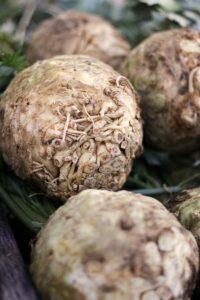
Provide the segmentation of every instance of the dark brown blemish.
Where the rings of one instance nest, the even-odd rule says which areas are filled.
[[[128,217],[124,217],[120,219],[120,228],[123,230],[131,230],[133,226],[133,221]]]
[[[188,81],[188,73],[186,72],[182,72],[180,76],[180,81],[184,80],[187,81]]]
[[[91,253],[93,254],[88,254],[86,257],[85,259],[84,257],[83,264],[87,264],[87,263],[92,261],[96,261],[100,263],[104,263],[105,262],[105,258],[100,254],[96,253]]]
[[[188,93],[188,85],[184,85],[186,86],[180,86],[178,90],[178,92],[180,95],[184,95],[184,94]]]
[[[110,293],[116,290],[116,287],[112,285],[105,285],[107,284],[101,286],[101,290],[105,293]]]
[[[3,120],[5,112],[4,108],[3,110],[2,108],[0,111],[0,116],[1,120]]]

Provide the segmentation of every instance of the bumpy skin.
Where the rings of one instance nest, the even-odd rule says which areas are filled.
[[[61,56],[37,63],[18,74],[7,89],[2,100],[0,110],[1,115],[0,124],[0,147],[6,161],[19,177],[37,181],[40,185],[49,195],[65,199],[85,188],[93,188],[117,190],[123,185],[130,171],[132,159],[141,151],[142,143],[142,132],[140,116],[137,99],[137,95],[130,85],[127,79],[121,76],[109,66],[91,57],[71,55],[73,56]]]
[[[56,211],[50,218],[46,225],[39,234],[32,253],[31,271],[37,287],[44,299],[67,300],[163,300],[189,300],[194,286],[198,268],[198,249],[194,238],[189,231],[183,228],[173,215],[168,212],[161,203],[154,199],[125,191],[113,192],[94,190],[87,190],[69,199],[67,203]]]
[[[183,225],[189,230],[192,232],[196,239],[199,247],[200,249],[200,188],[194,188],[196,189],[192,189],[186,190],[176,196],[176,198],[172,200],[169,204],[169,209],[174,213],[181,223]]]
[[[52,57],[56,55],[67,54],[81,54],[93,56],[111,65],[116,69],[118,69],[120,65],[130,51],[129,44],[125,41],[117,30],[115,30],[113,26],[98,16],[75,11],[69,11],[54,18],[42,22],[34,31],[30,39],[27,52],[27,56],[30,62],[34,62],[38,60]]]
[[[171,152],[186,152],[198,148],[200,144],[200,129],[199,125],[200,119],[200,33],[190,29],[177,29],[154,34],[132,51],[123,65],[122,69],[122,73],[130,79],[134,86],[141,96],[141,103],[143,115],[145,122],[145,136],[148,142],[160,149]]]

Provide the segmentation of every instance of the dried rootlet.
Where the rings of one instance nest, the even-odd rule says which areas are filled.
[[[130,51],[129,44],[125,41],[117,30],[109,23],[100,17],[98,16],[76,11],[68,11],[54,18],[42,22],[35,30],[30,38],[29,45],[27,52],[27,56],[30,62],[34,62],[38,60],[52,57],[56,55],[65,54],[81,54],[93,56],[111,65],[117,69]]]
[[[134,85],[136,89],[141,95],[141,102],[145,124],[145,131],[146,139],[153,145],[158,148],[172,152],[185,152],[199,147],[200,141],[200,129],[199,125],[200,119],[200,33],[190,29],[177,29],[154,34],[132,51],[124,64],[122,73],[129,78]]]
[[[196,188],[192,189],[186,190],[181,193],[177,195],[175,199],[171,201],[169,208],[174,213],[181,223],[183,225],[189,230],[192,232],[196,239],[199,247],[200,249],[200,188]]]
[[[125,181],[131,168],[131,161],[141,149],[142,135],[140,116],[137,100],[137,95],[126,78],[122,77],[109,66],[91,57],[71,55],[73,56],[61,56],[39,62],[26,69],[16,76],[4,94],[0,109],[1,114],[0,125],[0,147],[6,161],[19,176],[25,179],[35,179],[46,192],[50,195],[65,199],[69,196],[85,188],[101,188],[115,190],[119,189]]]
[[[189,300],[194,286],[198,268],[198,249],[194,238],[190,232],[183,228],[174,216],[167,211],[161,203],[154,199],[125,191],[113,192],[94,190],[87,190],[73,197],[53,214],[39,235],[32,253],[31,271],[37,287],[44,299],[69,300],[182,300]]]

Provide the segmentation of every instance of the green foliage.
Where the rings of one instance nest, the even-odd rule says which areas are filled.
[[[200,175],[200,166],[199,153],[194,153],[190,155],[185,156],[181,156],[175,157],[163,152],[156,151],[145,148],[143,155],[135,161],[133,169],[124,187],[135,192],[139,192],[146,195],[150,195],[163,201],[164,203],[167,202],[172,193],[180,191],[187,188],[195,187],[199,185]]]
[[[119,19],[119,26],[124,34],[128,38],[132,45],[136,45],[137,44],[152,33],[158,31],[179,27],[192,27],[196,29],[200,29],[200,1],[198,0],[192,1],[176,0],[127,0],[127,4],[121,16],[122,20]],[[123,20],[127,20],[124,23]]]
[[[19,45],[9,36],[5,34],[0,34],[0,94],[9,83],[16,73],[20,71],[28,65],[28,64],[25,58],[22,54]]]
[[[6,166],[0,157],[0,196],[2,203],[6,205],[15,217],[16,217],[32,232],[36,233],[40,230],[47,220],[50,214],[54,212],[57,206],[35,187],[24,182],[11,173]]]
[[[8,85],[12,78],[14,77],[16,73],[20,71],[28,65],[28,64],[24,56],[18,52],[14,52],[12,53],[0,54],[0,92],[3,92],[4,88]]]
[[[15,53],[10,53],[0,56],[0,62],[2,66],[7,67],[13,69],[13,71],[18,72],[24,69],[28,64],[24,56],[18,52],[13,52]]]

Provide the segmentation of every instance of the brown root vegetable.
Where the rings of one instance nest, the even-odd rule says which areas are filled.
[[[118,69],[120,65],[130,51],[129,44],[125,41],[117,30],[108,22],[98,16],[76,11],[68,11],[51,19],[44,21],[35,29],[30,38],[29,45],[27,51],[27,56],[30,62],[35,62],[35,61],[52,57],[56,55],[67,54],[80,54],[89,55],[99,59],[109,64],[116,69]]]
[[[197,241],[200,250],[200,188],[195,188],[193,189],[189,189],[184,191],[180,193],[169,203],[169,207],[170,211],[174,213],[181,223],[184,226],[189,230],[190,230],[195,237]]]
[[[187,152],[191,150],[198,149],[200,144],[200,129],[199,125],[200,119],[200,33],[191,29],[177,29],[154,34],[143,42],[130,53],[122,68],[122,73],[131,80],[134,86],[141,96],[141,104],[143,116],[145,123],[144,127],[146,140],[155,147],[170,152]]]
[[[109,66],[91,57],[74,55],[70,56],[61,56],[39,62],[19,73],[11,83],[2,98],[0,109],[1,116],[0,123],[0,148],[5,160],[21,179],[35,180],[49,195],[64,199],[86,188],[94,188],[116,190],[122,187],[131,169],[132,161],[142,147],[142,129],[138,104],[138,97],[126,78],[120,75]]]
[[[198,269],[198,250],[196,242],[192,234],[183,227],[172,214],[170,214],[160,202],[152,198],[124,191],[114,192],[95,190],[86,190],[68,200],[68,202],[56,211],[39,234],[32,252],[31,272],[35,283],[43,299],[48,300],[54,298],[58,300],[100,300],[178,300],[189,300],[196,281]]]

